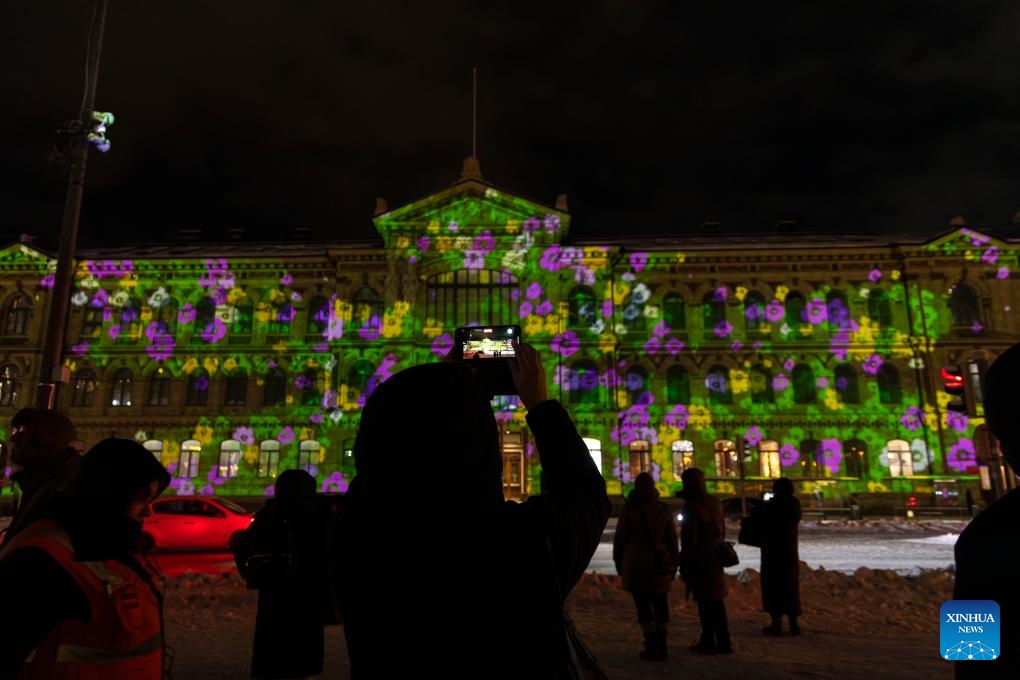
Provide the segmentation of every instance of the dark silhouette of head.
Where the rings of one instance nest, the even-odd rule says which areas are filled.
[[[274,496],[277,503],[281,506],[293,507],[313,504],[316,494],[316,480],[311,474],[304,470],[296,469],[289,469],[281,473],[274,484]]]
[[[985,417],[989,428],[998,440],[1004,456],[1015,473],[1020,471],[1020,408],[1016,405],[1020,404],[1020,343],[1014,345],[997,357],[986,371],[983,388]]]
[[[114,514],[122,513],[128,506],[137,492],[157,481],[160,494],[167,488],[171,480],[169,473],[155,458],[153,454],[139,443],[131,439],[107,438],[94,445],[82,458],[68,487],[68,494],[85,507]]]
[[[683,493],[688,500],[699,497],[708,495],[704,473],[698,468],[691,467],[684,470],[681,476],[681,480],[683,484]]]
[[[66,416],[56,411],[28,407],[20,410],[11,418],[11,434],[10,439],[12,446],[10,461],[18,470],[25,469],[30,472],[24,475],[16,473],[13,478],[17,479],[22,476],[31,477],[32,468],[45,466],[65,454],[76,437],[75,427]]]
[[[634,487],[629,497],[638,500],[656,498],[660,496],[655,484],[655,480],[649,472],[641,472],[634,478]]]
[[[794,486],[792,480],[785,477],[781,477],[773,481],[772,491],[777,496],[794,496]]]

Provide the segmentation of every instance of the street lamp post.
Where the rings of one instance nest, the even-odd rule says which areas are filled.
[[[49,312],[45,333],[36,397],[36,407],[44,409],[55,409],[60,384],[68,382],[68,371],[63,362],[63,348],[73,275],[73,262],[84,186],[89,140],[87,134],[93,122],[93,110],[106,14],[107,0],[97,0],[89,33],[86,67],[85,91],[78,120],[69,122],[67,126],[68,159],[69,163],[67,189]]]

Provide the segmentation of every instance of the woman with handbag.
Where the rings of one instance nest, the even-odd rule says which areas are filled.
[[[635,485],[628,497],[617,524],[613,545],[613,557],[617,572],[622,578],[622,588],[631,593],[636,607],[638,621],[644,636],[645,647],[639,654],[642,659],[653,661],[666,661],[669,614],[667,594],[671,589],[679,560],[678,529],[673,512],[666,503],[661,501],[652,476],[643,471],[635,479]]]
[[[719,550],[719,546],[725,538],[725,523],[722,505],[716,497],[708,493],[703,472],[697,468],[688,468],[682,474],[684,505],[681,524],[680,545],[681,576],[686,584],[688,596],[692,594],[697,602],[702,631],[698,642],[690,647],[692,651],[708,654],[729,654],[733,652],[724,600],[729,591]]]
[[[770,615],[771,623],[763,629],[763,634],[777,636],[781,634],[781,620],[784,615],[789,619],[790,634],[799,635],[798,617],[800,613],[798,527],[802,515],[800,503],[794,494],[793,482],[788,478],[782,477],[773,482],[773,497],[765,503],[757,515],[762,529],[761,558],[761,585],[763,610]]]

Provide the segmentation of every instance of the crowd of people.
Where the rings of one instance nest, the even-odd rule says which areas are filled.
[[[541,357],[531,345],[517,343],[510,369],[542,465],[542,492],[521,502],[504,500],[498,428],[487,391],[470,365],[452,360],[406,368],[378,386],[365,403],[354,448],[356,473],[341,503],[325,502],[308,472],[288,469],[276,479],[275,492],[234,547],[237,569],[258,596],[251,664],[251,678],[305,678],[323,673],[323,626],[342,625],[353,678],[410,677],[422,668],[442,668],[444,677],[573,677],[586,660],[563,604],[591,561],[611,512],[606,485],[565,408],[550,396]],[[18,615],[0,617],[0,678],[171,678],[174,660],[162,637],[163,577],[138,540],[152,501],[168,487],[171,476],[152,454],[134,440],[108,437],[79,455],[72,421],[50,409],[22,409],[11,419],[11,477],[20,487],[20,501],[0,547],[0,583],[5,584],[5,606]],[[618,518],[612,554],[624,590],[631,594],[645,646],[635,655],[650,664],[667,660],[670,614],[667,595],[678,582],[697,605],[701,636],[688,647],[695,654],[732,654],[735,650],[726,615],[727,581],[720,549],[727,536],[723,510],[698,467],[683,471],[681,520],[661,498],[650,473],[638,474]],[[996,600],[1001,610],[1001,654],[993,663],[957,662],[957,677],[1020,677],[1019,590],[1002,553],[1013,541],[1020,518],[1020,490],[1013,490],[975,517],[956,545],[956,600]],[[791,479],[778,478],[770,499],[747,518],[739,539],[761,548],[762,611],[770,618],[761,633],[771,636],[801,633],[798,537],[801,509]],[[1019,344],[996,359],[986,375],[985,404],[988,423],[1013,469],[1020,469],[1020,432],[1011,388],[1020,378]],[[419,496],[423,479],[443,478],[448,487],[425,502],[436,531],[427,533],[405,522],[406,498]],[[410,554],[430,554],[416,580],[406,579]]]

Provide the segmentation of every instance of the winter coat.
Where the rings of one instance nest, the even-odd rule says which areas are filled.
[[[725,539],[725,521],[721,502],[711,494],[687,499],[682,512],[680,540],[681,552],[681,574],[689,591],[697,601],[720,600],[728,594],[728,586],[723,566],[718,554],[718,544]]]
[[[343,520],[338,523],[334,577],[340,599],[352,679],[419,676],[423,669],[435,669],[445,678],[554,678],[563,665],[566,649],[561,597],[566,597],[586,569],[598,545],[611,509],[605,483],[564,407],[554,399],[534,405],[525,415],[542,469],[542,493],[520,502],[504,501],[499,433],[491,406],[467,368],[457,363],[417,365],[399,372],[374,389],[363,410],[354,450],[357,472],[345,496]]]
[[[259,588],[252,656],[251,677],[260,679],[295,678],[322,674],[324,658],[324,625],[329,620],[332,598],[327,571],[328,543],[331,537],[331,516],[323,505],[303,507],[293,512],[284,512],[271,498],[257,513],[251,526],[243,532],[235,548],[234,557],[241,576],[248,578],[247,560],[253,554],[274,554],[285,560],[289,557],[289,567],[281,571],[279,583],[265,583]]]
[[[798,527],[801,517],[801,507],[797,497],[776,495],[758,510],[764,538],[761,548],[761,585],[763,610],[776,615],[797,615],[801,614],[799,572]]]
[[[678,529],[674,513],[667,504],[657,499],[659,494],[643,495],[634,489],[630,494],[618,520],[613,543],[613,558],[617,572],[622,578],[622,589],[632,593],[662,593],[670,591],[676,573],[662,574],[657,569],[657,553],[661,550],[668,552],[675,566],[679,563]]]

